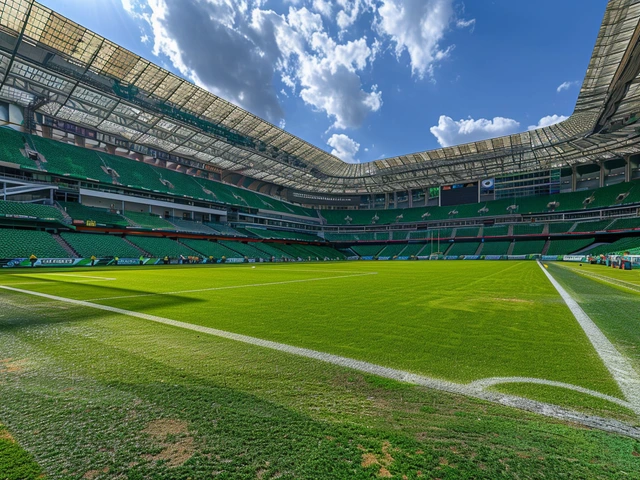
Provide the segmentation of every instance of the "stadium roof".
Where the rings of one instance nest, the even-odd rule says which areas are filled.
[[[394,157],[363,164],[349,164],[115,44],[38,3],[27,0],[0,0],[0,97],[54,117],[121,137],[131,142],[207,163],[222,169],[294,189],[322,193],[346,194],[391,192],[492,177],[510,173],[562,167],[611,159],[640,152],[640,138],[635,124],[640,114],[640,47],[639,40],[640,0],[610,0],[573,115],[562,123],[532,131],[472,143]]]

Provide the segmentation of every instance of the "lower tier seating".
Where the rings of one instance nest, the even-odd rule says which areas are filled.
[[[565,239],[551,240],[549,248],[546,253],[548,255],[568,255],[576,252],[581,250],[585,248],[594,242],[594,238],[590,238],[586,239]]]
[[[60,235],[81,257],[88,258],[92,256],[101,257],[137,258],[141,255],[140,251],[127,242],[121,237],[111,235],[88,233],[78,233],[64,232]]]
[[[64,248],[56,242],[52,235],[42,231],[9,229],[0,229],[0,258],[6,259],[19,258],[27,258],[33,254],[40,258],[67,258],[70,256]]]
[[[181,255],[185,256],[185,257],[197,255],[197,252],[185,245],[168,238],[137,236],[127,236],[126,238],[134,244],[154,257],[162,258],[166,256],[173,258],[177,258]]]

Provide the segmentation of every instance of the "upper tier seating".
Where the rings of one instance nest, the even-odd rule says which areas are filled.
[[[252,227],[246,227],[247,230],[259,238],[272,239],[298,240],[301,241],[322,241],[322,239],[315,235],[297,232],[287,232],[283,231]]]
[[[535,235],[542,234],[544,230],[545,224],[516,224],[513,228],[513,235]]]
[[[123,215],[127,218],[136,226],[147,229],[160,230],[175,230],[175,226],[157,215],[141,212],[125,211]]]
[[[121,237],[111,235],[88,233],[74,233],[64,232],[60,235],[81,257],[88,258],[92,256],[101,257],[138,258],[142,253],[127,242]]]
[[[582,222],[578,223],[576,227],[574,228],[573,232],[590,232],[607,231],[608,227],[612,222],[611,218],[606,220],[596,221]]]
[[[608,230],[613,230],[640,229],[640,217],[631,218],[619,219],[615,220],[608,228]]]
[[[65,143],[43,138],[38,136],[32,135],[30,138],[35,148],[47,160],[42,166],[49,172],[81,179],[89,179],[104,183],[111,184],[113,183],[112,177],[106,172],[106,166],[98,155],[94,151]]]
[[[570,232],[572,228],[575,224],[577,222],[557,222],[555,223],[549,223],[549,233],[552,234],[556,234]]]
[[[167,219],[175,228],[175,230],[184,232],[199,233],[210,235],[214,235],[220,233],[215,230],[200,222],[189,220],[175,218]]]
[[[33,169],[37,169],[36,162],[25,156],[21,152],[25,147],[25,135],[10,128],[0,127],[0,162],[8,162]]]
[[[0,258],[6,259],[21,258],[29,258],[32,253],[39,258],[68,258],[69,254],[56,241],[51,235],[43,231],[23,230],[18,230],[3,228],[0,231]]]
[[[456,238],[460,238],[469,237],[473,238],[478,237],[480,231],[480,227],[474,227],[466,228],[462,227],[456,229]]]
[[[130,224],[124,217],[119,214],[111,212],[105,209],[85,206],[74,202],[59,202],[60,206],[65,210],[70,217],[75,220],[88,221],[94,221],[101,226],[109,226],[126,227]]]
[[[0,217],[5,216],[23,216],[36,218],[42,220],[64,222],[64,216],[61,211],[54,207],[37,204],[8,201],[0,201]]]

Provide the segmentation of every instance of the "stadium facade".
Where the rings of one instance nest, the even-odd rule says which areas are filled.
[[[0,184],[4,201],[51,205],[61,211],[61,221],[84,229],[101,228],[117,234],[132,228],[194,232],[193,224],[181,231],[184,220],[210,224],[195,233],[278,239],[300,240],[305,233],[316,236],[305,241],[348,243],[426,240],[434,237],[432,229],[444,229],[440,238],[472,243],[494,237],[513,243],[519,232],[518,224],[540,224],[529,233],[546,237],[547,244],[532,253],[549,251],[552,235],[580,232],[579,222],[587,222],[583,240],[619,241],[616,225],[624,225],[624,234],[634,236],[640,203],[640,115],[640,0],[610,0],[573,114],[561,123],[523,133],[359,164],[349,164],[119,46],[38,3],[26,0],[0,0],[0,124]],[[21,219],[15,206],[5,206],[5,219]],[[484,249],[470,245],[463,251],[478,254]],[[520,248],[510,245],[499,252],[510,253]],[[37,214],[26,214],[21,217],[44,220]],[[160,220],[173,219],[169,227]]]

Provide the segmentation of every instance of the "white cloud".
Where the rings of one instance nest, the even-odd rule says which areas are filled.
[[[149,36],[146,34],[145,34],[141,36],[140,40],[143,44],[147,44],[150,40]]]
[[[399,58],[404,51],[408,52],[411,63],[412,74],[422,78],[426,75],[432,76],[434,64],[448,56],[452,50],[454,46],[442,47],[440,44],[454,17],[453,0],[382,0],[382,4],[378,10],[379,17],[376,27],[380,34],[389,36],[395,45],[395,54]]]
[[[441,114],[438,125],[430,128],[431,133],[435,136],[441,146],[444,147],[477,141],[516,133],[519,129],[520,125],[516,120],[502,117],[496,117],[491,120],[482,118],[475,120],[471,118],[455,121],[450,117]]]
[[[456,22],[456,27],[461,29],[471,27],[475,27],[476,21],[476,19],[465,20],[463,19],[458,19]]]
[[[557,92],[560,93],[563,91],[570,89],[571,87],[579,85],[579,81],[566,81],[557,87]]]
[[[537,125],[528,126],[528,130],[533,130],[556,124],[565,120],[570,117],[559,115],[554,115],[546,116],[540,119]]]
[[[332,7],[331,3],[327,0],[313,0],[312,5],[314,10],[324,16],[330,19],[332,11]]]
[[[348,163],[360,163],[355,157],[360,149],[360,144],[344,134],[334,134],[328,139],[327,144],[334,149],[332,149],[331,154]]]

